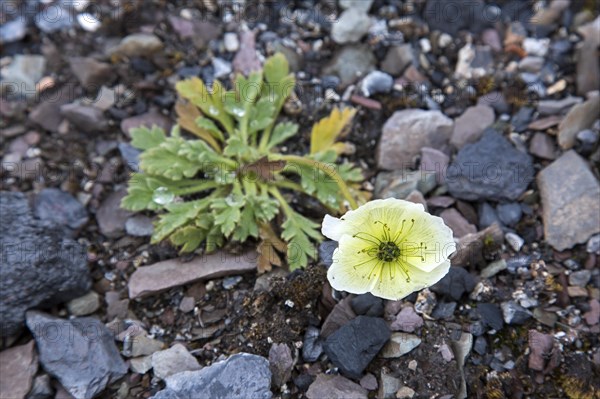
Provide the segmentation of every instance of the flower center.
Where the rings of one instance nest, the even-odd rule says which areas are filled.
[[[386,262],[392,262],[396,260],[400,255],[400,250],[396,243],[389,241],[384,242],[380,242],[378,248],[376,256],[379,260]]]

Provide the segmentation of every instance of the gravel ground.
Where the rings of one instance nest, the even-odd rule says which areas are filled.
[[[572,0],[520,1],[297,0],[293,1],[102,1],[0,1],[2,97],[0,103],[0,191],[2,264],[0,268],[0,398],[278,397],[283,398],[600,398],[600,183],[600,65],[600,20],[597,2]],[[251,69],[276,52],[283,52],[296,76],[295,97],[284,106],[284,116],[300,124],[300,135],[282,150],[299,154],[308,151],[311,125],[337,106],[354,106],[358,112],[345,139],[355,150],[344,158],[364,168],[365,188],[376,198],[395,197],[421,203],[451,226],[458,246],[449,274],[434,286],[396,302],[332,291],[325,276],[336,243],[324,241],[314,263],[290,274],[283,268],[260,275],[255,271],[255,244],[231,245],[215,255],[194,254],[182,257],[168,243],[150,244],[155,214],[126,212],[119,207],[129,174],[137,169],[138,151],[130,145],[130,128],[154,124],[168,128],[175,122],[175,82],[195,75],[208,82]],[[292,197],[292,206],[319,223],[324,214],[319,204]]]

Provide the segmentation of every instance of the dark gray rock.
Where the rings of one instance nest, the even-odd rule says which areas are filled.
[[[369,46],[365,45],[349,45],[340,50],[334,57],[330,63],[323,69],[323,73],[327,75],[336,75],[341,79],[340,88],[345,88],[356,81],[360,77],[365,75],[375,69],[376,60]]]
[[[273,387],[280,387],[286,383],[290,379],[292,370],[294,365],[294,360],[290,349],[288,345],[283,343],[279,344],[273,344],[270,349],[269,354],[269,362],[272,375],[272,383]]]
[[[303,345],[302,350],[302,356],[305,362],[315,362],[320,356],[323,352],[323,343],[320,337],[320,332],[318,328],[311,326],[309,326],[306,330],[304,337]]]
[[[135,172],[139,171],[139,156],[141,151],[127,143],[119,143],[118,146],[121,156],[129,168]]]
[[[532,313],[515,302],[511,301],[503,302],[501,305],[504,320],[507,324],[516,325],[520,325],[532,317]]]
[[[352,298],[351,303],[352,308],[357,315],[363,315],[375,317],[382,317],[384,313],[384,308],[383,299],[376,297],[370,293],[366,293]]]
[[[63,387],[77,399],[90,399],[102,392],[106,386],[124,376],[128,368],[121,358],[110,331],[99,320],[92,318],[76,318],[69,320],[60,319],[38,311],[28,311],[26,323],[34,336],[40,357],[40,362],[46,371],[59,380]]]
[[[462,267],[456,267],[452,266],[446,275],[440,281],[430,288],[433,292],[447,296],[456,301],[460,299],[464,293],[470,293],[475,286],[475,282],[474,278],[467,270]]]
[[[239,353],[219,362],[213,364],[200,370],[179,372],[166,378],[166,388],[155,395],[153,399],[211,398],[218,399],[244,399],[248,398],[267,399],[272,398],[271,385],[271,373],[267,359],[256,355],[245,353]]]
[[[534,172],[532,160],[530,156],[517,150],[506,139],[493,129],[486,129],[482,138],[476,143],[468,144],[460,150],[454,161],[449,167],[446,180],[450,192],[455,197],[467,200],[475,200],[514,201],[526,190],[529,184],[533,179]]]
[[[511,273],[516,273],[519,268],[523,267],[527,267],[531,264],[532,259],[530,255],[520,255],[513,257],[506,260],[507,270]]]
[[[495,209],[491,205],[486,202],[481,202],[478,206],[479,228],[483,229],[488,227],[495,223],[499,225],[502,224],[499,218]]]
[[[326,240],[319,245],[319,256],[320,262],[324,264],[328,268],[333,262],[333,253],[338,246],[338,241]]]
[[[50,222],[41,220],[35,218],[26,198],[22,193],[0,192],[0,213],[2,217],[2,226],[0,233],[1,262],[0,269],[0,336],[12,335],[18,332],[23,325],[26,310],[40,306],[50,306],[76,298],[86,293],[91,287],[85,248],[77,242],[65,237],[64,229]]]
[[[431,316],[435,319],[439,320],[442,319],[450,319],[453,315],[456,308],[457,304],[456,302],[439,302],[434,309]]]
[[[477,305],[476,311],[480,317],[482,322],[486,325],[492,328],[497,331],[501,330],[503,326],[503,322],[502,313],[500,309],[496,304],[490,303],[481,303]]]
[[[100,109],[92,106],[83,105],[76,103],[61,105],[60,109],[62,115],[78,128],[87,133],[96,133],[105,131],[109,128],[108,119],[104,116],[104,112]]]
[[[363,95],[369,97],[374,94],[383,93],[388,93],[392,89],[393,83],[393,78],[389,74],[379,71],[372,71],[364,78],[361,84],[361,90]]]
[[[363,371],[377,354],[390,337],[390,331],[383,319],[365,316],[358,316],[329,336],[325,342],[324,348],[325,352],[333,364],[338,367],[342,373],[352,378],[360,378]]]
[[[55,188],[48,188],[41,191],[36,197],[34,201],[34,211],[36,216],[41,219],[60,225],[67,226],[72,229],[79,229],[88,222],[88,215],[85,207],[70,194]]]
[[[505,204],[499,204],[496,209],[500,220],[503,224],[509,226],[513,226],[517,224],[520,220],[522,216],[522,209],[519,203],[509,203]]]
[[[519,133],[525,131],[531,120],[534,112],[534,108],[525,107],[521,107],[514,115],[511,120],[511,123],[513,127],[514,131]]]
[[[481,355],[484,355],[487,351],[487,342],[485,338],[486,337],[478,336],[475,340],[473,350],[474,348],[474,351]]]

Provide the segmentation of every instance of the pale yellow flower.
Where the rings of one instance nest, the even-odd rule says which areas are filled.
[[[426,212],[422,205],[398,199],[391,198],[371,201],[353,211],[349,211],[339,219],[326,215],[322,227],[322,233],[327,237],[338,242],[338,247],[333,254],[333,262],[327,273],[328,280],[334,289],[356,294],[370,293],[383,299],[397,300],[405,297],[411,293],[433,285],[449,272],[450,263],[449,256],[454,252],[456,247],[451,229],[445,225],[442,219]]]

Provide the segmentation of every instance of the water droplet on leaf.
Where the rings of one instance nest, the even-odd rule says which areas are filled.
[[[152,198],[152,200],[156,203],[160,205],[165,205],[170,203],[174,200],[175,196],[168,188],[164,187],[158,187],[154,192]]]

